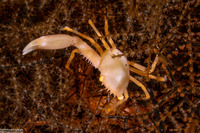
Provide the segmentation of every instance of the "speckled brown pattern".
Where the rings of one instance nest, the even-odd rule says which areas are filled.
[[[4,0],[0,2],[0,109],[0,129],[26,129],[26,132],[117,132],[186,132],[200,132],[200,73],[199,69],[200,65],[200,4],[198,0],[147,0],[143,1],[137,0],[94,0],[45,0],[41,2],[38,0],[31,0],[27,1],[19,0]],[[93,38],[99,42],[98,38],[90,26],[87,21],[91,19],[100,31],[104,32],[104,15],[108,17],[109,28],[112,38],[119,49],[126,54],[127,58],[145,66],[149,67],[156,54],[159,54],[160,58],[159,62],[153,74],[160,76],[167,75],[168,82],[158,82],[135,74],[131,74],[142,82],[148,89],[151,95],[151,99],[147,101],[142,100],[143,92],[137,85],[130,83],[128,87],[130,98],[114,112],[108,115],[102,113],[101,108],[108,106],[114,102],[113,96],[108,96],[104,88],[98,80],[99,76],[99,71],[87,63],[81,56],[77,54],[70,67],[74,72],[70,74],[64,67],[73,48],[68,48],[67,50],[47,51],[36,51],[26,56],[22,56],[22,50],[30,41],[41,36],[61,33],[74,34],[61,30],[64,26],[70,27]]]

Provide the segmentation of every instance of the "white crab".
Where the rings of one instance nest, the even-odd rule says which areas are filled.
[[[150,96],[144,85],[137,80],[131,76],[129,71],[136,73],[143,76],[149,76],[149,78],[155,79],[159,81],[166,81],[166,78],[158,77],[154,76],[149,73],[153,72],[155,68],[158,61],[158,55],[155,59],[150,70],[148,74],[145,67],[133,62],[127,61],[126,57],[124,56],[122,52],[117,49],[111,37],[107,36],[109,35],[108,26],[108,22],[105,17],[105,35],[112,48],[110,47],[100,33],[96,28],[91,20],[89,20],[89,23],[99,37],[103,44],[106,49],[107,50],[103,51],[99,44],[96,43],[93,39],[74,30],[68,27],[66,27],[63,29],[72,32],[91,42],[95,47],[97,49],[98,53],[94,50],[85,42],[77,36],[73,36],[62,34],[51,35],[47,36],[43,36],[30,42],[23,50],[23,55],[28,53],[37,49],[45,49],[50,50],[61,49],[66,48],[70,46],[74,46],[78,49],[73,50],[71,55],[65,67],[70,70],[69,66],[76,52],[81,54],[87,58],[95,68],[98,68],[101,73],[101,75],[99,79],[110,92],[112,94],[118,97],[119,101],[112,106],[106,109],[106,112],[109,112],[117,107],[123,103],[127,100],[129,96],[127,91],[127,87],[130,80],[142,88],[146,96],[145,100],[150,98]]]

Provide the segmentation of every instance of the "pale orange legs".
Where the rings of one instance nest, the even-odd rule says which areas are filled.
[[[104,17],[105,21],[105,25],[104,29],[105,31],[105,35],[106,35],[108,40],[111,45],[112,49],[116,49],[116,47],[111,37],[109,37],[108,23],[108,21],[106,17],[107,16]]]
[[[71,32],[76,34],[89,41],[93,44],[101,56],[103,54],[103,50],[102,49],[99,45],[99,44],[96,43],[92,38],[85,35],[72,29],[68,27],[67,27],[63,28],[63,29]]]
[[[71,54],[65,66],[65,68],[71,72],[73,72],[71,68],[70,70],[70,64],[73,59],[75,55],[75,53],[80,53],[78,49],[74,49]]]
[[[154,79],[160,81],[166,81],[166,79],[162,77],[157,77],[153,75],[150,75],[150,73],[152,73],[155,69],[156,65],[158,61],[158,55],[156,55],[156,56],[150,70],[148,74],[146,72],[146,67],[143,66],[133,62],[129,61],[129,65],[130,71],[142,76],[149,76],[149,78]],[[142,84],[137,80],[131,76],[130,75],[130,80],[137,84],[137,85],[141,87],[144,92],[146,96],[145,100],[146,99],[147,101],[150,97],[150,96],[145,86]],[[136,68],[133,68],[134,67]]]

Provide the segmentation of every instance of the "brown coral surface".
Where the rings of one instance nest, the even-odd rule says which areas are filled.
[[[0,2],[0,129],[24,129],[25,132],[146,132],[200,132],[200,22],[200,0],[117,0],[45,0],[41,1],[37,0],[4,0]],[[92,20],[101,33],[104,33],[104,16],[108,17],[110,35],[118,48],[131,60],[149,68],[157,53],[159,56],[159,62],[153,74],[157,76],[167,76],[167,82],[161,82],[140,76],[134,73],[130,73],[145,85],[151,95],[150,100],[143,101],[143,91],[136,85],[130,82],[128,87],[129,99],[115,111],[108,114],[101,112],[103,108],[113,103],[116,99],[106,91],[98,80],[99,76],[99,71],[92,66],[84,59],[82,55],[77,54],[73,60],[71,66],[73,73],[66,70],[65,65],[74,46],[67,49],[47,51],[41,50],[35,51],[25,56],[22,56],[22,50],[29,42],[41,36],[55,34],[74,34],[61,30],[65,25],[91,37],[100,44],[100,40],[88,23],[89,18]],[[84,40],[89,44],[88,40]]]

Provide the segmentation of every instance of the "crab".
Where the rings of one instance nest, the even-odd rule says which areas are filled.
[[[63,29],[77,35],[77,36],[73,36],[65,34],[57,34],[53,35],[43,36],[32,41],[25,47],[23,51],[23,55],[28,53],[37,49],[53,50],[66,48],[70,46],[75,46],[76,48],[72,52],[65,66],[65,68],[71,71],[70,64],[75,55],[75,53],[79,53],[85,57],[93,66],[99,70],[101,74],[99,79],[109,92],[118,98],[117,102],[110,106],[104,110],[108,113],[115,109],[120,105],[124,103],[129,97],[127,89],[128,83],[129,85],[129,80],[133,82],[140,87],[144,91],[145,95],[144,101],[150,99],[150,96],[145,86],[139,81],[130,75],[130,71],[140,75],[145,76],[149,76],[150,79],[154,79],[160,81],[166,81],[166,77],[159,77],[149,74],[153,72],[159,59],[157,54],[151,66],[150,70],[147,70],[147,68],[141,65],[131,61],[128,61],[124,54],[119,50],[116,47],[113,40],[109,35],[108,25],[108,21],[105,16],[105,23],[104,27],[105,33],[105,37],[102,36],[93,23],[92,20],[87,21],[96,33],[105,48],[105,50],[102,49],[101,46],[90,37],[83,34],[68,27],[64,27]],[[84,41],[78,37],[79,36],[83,38],[87,40],[92,44],[93,44],[97,51],[92,48]],[[109,44],[104,40],[106,39],[108,40]]]

